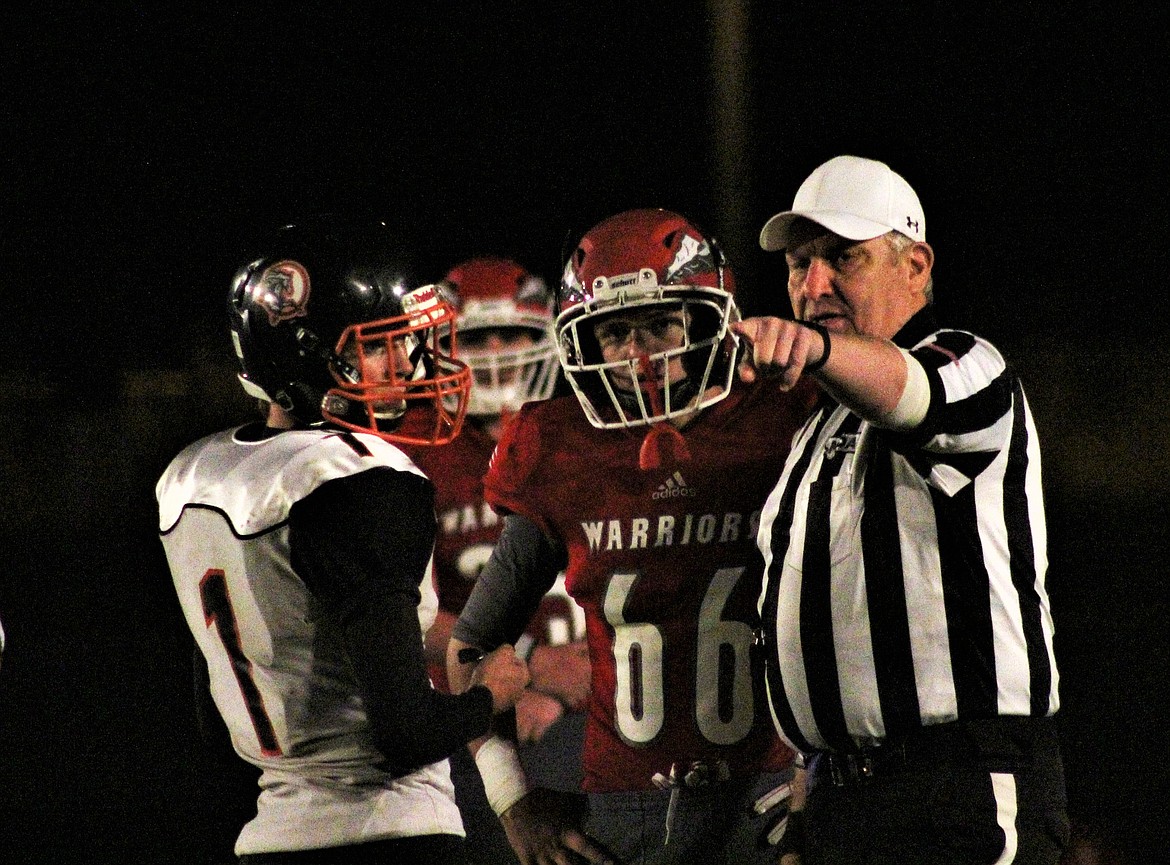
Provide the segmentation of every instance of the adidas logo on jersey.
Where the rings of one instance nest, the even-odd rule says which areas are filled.
[[[676,470],[673,475],[660,485],[657,490],[652,494],[652,498],[656,500],[671,499],[681,497],[692,497],[697,495],[696,491],[687,485],[680,472]]]

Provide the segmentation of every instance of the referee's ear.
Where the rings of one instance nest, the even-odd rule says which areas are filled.
[[[924,241],[918,241],[911,245],[904,255],[910,270],[910,283],[916,294],[925,296],[927,286],[930,281],[934,260],[934,255],[932,247]]]

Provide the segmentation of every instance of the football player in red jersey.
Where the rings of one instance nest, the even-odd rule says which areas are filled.
[[[439,287],[455,309],[459,358],[471,368],[472,382],[466,422],[459,436],[445,446],[410,449],[411,456],[435,484],[438,521],[434,566],[439,611],[425,641],[435,686],[446,689],[446,651],[450,632],[500,534],[502,519],[485,501],[482,482],[504,422],[527,401],[548,399],[556,386],[557,361],[553,335],[553,297],[545,281],[511,259],[483,255],[462,262],[449,270]],[[515,706],[516,734],[525,762],[559,790],[579,787],[584,716],[582,707],[591,683],[582,612],[565,593],[561,579],[542,601],[519,646],[524,647],[533,681]],[[452,776],[468,836],[468,856],[472,861],[501,865],[514,858],[499,822],[484,797],[478,773],[466,750],[452,754]]]
[[[714,240],[677,213],[633,209],[601,222],[582,238],[566,264],[556,328],[558,355],[575,395],[527,405],[506,428],[485,480],[486,498],[504,517],[504,530],[454,629],[448,652],[448,673],[454,691],[471,682],[475,655],[515,639],[561,568],[571,597],[585,610],[592,678],[583,762],[584,815],[566,797],[529,784],[508,743],[495,736],[472,744],[489,796],[523,864],[572,861],[570,851],[596,862],[612,856],[627,863],[776,861],[767,841],[794,757],[774,733],[752,649],[763,563],[755,544],[756,520],[787,456],[775,436],[794,433],[816,398],[810,387],[783,394],[774,388],[745,386],[733,374],[738,343],[728,326],[738,318],[732,273]]]
[[[436,509],[440,523],[436,541],[435,576],[440,610],[427,637],[428,658],[433,661],[432,676],[436,684],[446,684],[446,649],[450,632],[499,536],[502,521],[484,500],[482,482],[503,423],[527,401],[548,399],[556,384],[557,363],[553,334],[553,298],[544,281],[510,259],[483,256],[467,260],[450,269],[439,288],[456,312],[459,359],[470,366],[472,379],[466,422],[458,438],[442,447],[413,449],[410,454],[436,484]],[[547,644],[549,626],[559,635],[575,630],[563,607],[556,608],[556,620],[531,636]],[[569,703],[580,702],[585,695],[568,682],[563,685],[575,692],[563,695]]]
[[[440,337],[454,316],[434,285],[419,285],[404,266],[396,237],[385,226],[313,221],[284,228],[266,240],[262,254],[240,269],[229,291],[228,314],[245,390],[267,404],[267,420],[214,434],[189,446],[173,460],[157,484],[162,542],[185,619],[203,656],[210,693],[239,756],[262,770],[255,817],[242,828],[234,847],[242,865],[406,861],[463,864],[463,829],[445,758],[471,738],[488,733],[492,715],[512,707],[528,682],[527,670],[508,645],[489,655],[477,686],[456,697],[431,688],[424,661],[423,640],[437,605],[430,574],[435,525],[433,485],[397,445],[447,442],[459,432],[467,402],[470,370],[443,350]]]

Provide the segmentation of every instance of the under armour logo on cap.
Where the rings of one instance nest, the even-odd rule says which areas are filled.
[[[846,155],[835,157],[816,168],[798,189],[791,209],[777,214],[767,221],[761,232],[760,244],[767,251],[783,250],[788,246],[791,226],[800,218],[808,219],[847,239],[858,241],[868,240],[895,229],[917,241],[925,241],[925,217],[917,195],[906,180],[879,161]]]

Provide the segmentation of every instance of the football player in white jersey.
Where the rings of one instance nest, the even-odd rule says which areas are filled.
[[[436,529],[433,485],[396,444],[444,443],[457,435],[467,406],[469,370],[439,342],[454,314],[433,288],[412,280],[393,233],[380,224],[364,227],[325,219],[279,229],[235,277],[229,295],[229,319],[244,388],[267,405],[267,420],[214,434],[185,448],[157,483],[161,537],[185,618],[206,661],[210,691],[238,754],[261,770],[256,816],[241,831],[234,848],[241,863],[463,862],[462,827],[450,780],[446,756],[469,740],[488,731],[492,714],[512,707],[528,681],[527,669],[508,645],[488,655],[475,688],[457,696],[434,690],[427,676],[422,639],[437,610],[430,565]]]

